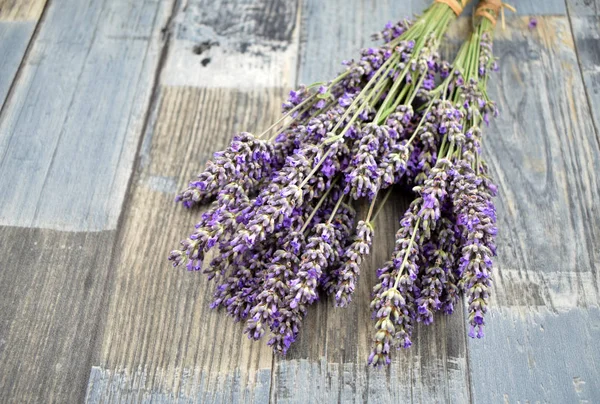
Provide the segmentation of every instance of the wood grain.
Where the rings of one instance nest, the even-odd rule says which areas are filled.
[[[4,106],[6,98],[14,81],[27,49],[43,11],[46,0],[0,0],[0,73],[0,112]]]
[[[186,43],[208,40],[202,33],[204,28],[224,29],[229,42],[219,44],[221,48],[235,53],[243,65],[254,56],[238,53],[236,46],[242,41],[249,41],[249,45],[275,41],[286,48],[289,55],[297,55],[297,40],[291,23],[298,20],[296,2],[258,1],[244,3],[215,1],[182,3],[174,19],[176,32],[161,81],[163,86],[141,149],[139,168],[133,182],[129,206],[125,214],[118,243],[121,247],[115,259],[115,279],[108,293],[111,298],[103,334],[102,346],[90,376],[87,397],[88,402],[100,402],[106,397],[116,401],[148,397],[152,400],[172,401],[179,398],[201,402],[264,402],[268,400],[271,384],[272,350],[264,344],[251,343],[243,333],[243,328],[219,312],[213,312],[208,308],[213,289],[202,274],[192,274],[180,269],[173,270],[165,257],[191,230],[199,215],[198,210],[188,211],[173,203],[175,191],[196,175],[214,151],[223,149],[235,131],[265,128],[277,115],[285,92],[272,82],[252,81],[252,75],[242,78],[250,83],[233,90],[225,77],[206,76],[198,82],[190,75],[189,86],[170,86],[174,74],[186,77],[187,68],[174,62]],[[263,75],[273,75],[274,63],[263,57],[252,69]],[[188,41],[184,31],[194,27],[200,30]],[[188,49],[182,58],[198,62],[198,58]],[[199,15],[197,25],[180,22],[195,19],[189,15]],[[293,61],[285,61],[289,71]],[[220,4],[220,9],[207,7]]]
[[[586,2],[582,3],[581,1],[568,0],[569,13],[569,17],[575,42],[579,65],[584,80],[586,93],[590,104],[595,126],[596,132],[600,140],[600,31],[600,1]]]
[[[599,16],[600,14],[600,1],[596,0],[566,0],[566,3],[570,17]],[[573,31],[577,37],[577,30],[573,26]],[[592,33],[598,31],[597,27],[596,29],[592,29]]]
[[[0,21],[37,21],[41,16],[46,0],[0,0]]]
[[[155,185],[170,183],[178,190],[202,167],[213,151],[224,148],[228,141],[228,135],[237,131],[264,127],[275,117],[284,93],[280,90],[232,91],[228,89],[200,89],[188,87],[167,87],[163,90],[154,130],[149,132],[140,169],[134,180],[130,203],[126,212],[114,268],[114,280],[108,292],[110,302],[101,351],[91,376],[87,396],[88,401],[95,402],[110,392],[114,401],[146,394],[153,399],[183,397],[205,402],[249,401],[264,402],[270,390],[272,357],[271,349],[263,343],[251,343],[243,333],[243,327],[223,314],[208,309],[214,285],[209,283],[203,274],[172,268],[165,257],[192,228],[201,213],[196,210],[188,211],[173,202],[173,188]]]
[[[84,396],[93,352],[93,343],[99,315],[103,309],[102,300],[109,272],[110,254],[115,238],[115,232],[62,232],[43,229],[30,229],[11,227],[0,227],[0,245],[2,249],[0,256],[0,359],[0,402],[81,402]]]
[[[0,402],[81,402],[84,398],[93,356],[96,334],[102,315],[116,231],[63,231],[84,228],[103,228],[109,214],[114,216],[114,228],[121,208],[150,93],[160,47],[159,30],[168,18],[167,3],[145,3],[112,1],[98,2],[55,1],[49,5],[43,23],[27,56],[0,117],[0,247],[0,370]],[[58,230],[10,226],[6,224],[62,228]],[[15,27],[23,22],[0,23]]]
[[[46,17],[21,71],[9,104],[3,109],[0,125],[0,204],[0,225],[94,231],[116,228],[117,223],[151,94],[161,47],[161,29],[167,20],[171,2],[110,0],[106,2],[67,0],[50,4]]]
[[[191,0],[184,2],[177,17],[176,33],[162,79],[164,85],[176,86],[219,87],[238,88],[291,87],[295,81],[297,58],[297,37],[298,1],[278,0]]]
[[[37,23],[36,21],[24,21],[12,22],[0,21],[0,73],[0,104],[0,111],[4,103],[20,66]]]
[[[494,51],[501,61],[501,72],[492,80],[490,94],[498,103],[501,114],[488,129],[485,150],[498,185],[499,247],[498,268],[487,335],[482,341],[469,340],[469,362],[474,402],[574,402],[580,400],[598,401],[600,373],[595,365],[600,359],[600,353],[595,347],[599,328],[598,315],[600,220],[597,210],[600,187],[600,152],[578,65],[568,20],[564,17],[538,18],[538,28],[527,30],[528,18],[512,19],[506,31],[498,29]]]

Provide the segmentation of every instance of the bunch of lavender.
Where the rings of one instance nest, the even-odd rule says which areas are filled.
[[[394,184],[425,184],[434,167],[440,145],[436,118],[431,117],[432,112],[415,106],[436,104],[435,111],[441,114],[441,90],[435,85],[438,77],[449,81],[449,68],[438,56],[439,44],[448,27],[468,0],[438,1],[413,23],[406,21],[388,25],[380,35],[384,42],[383,46],[364,49],[359,60],[347,62],[345,71],[329,82],[299,87],[283,105],[283,116],[258,137],[245,132],[236,136],[227,150],[215,154],[215,158],[197,178],[176,198],[189,208],[213,200],[196,225],[195,231],[169,257],[175,266],[186,265],[189,270],[202,270],[218,283],[212,307],[223,307],[235,320],[246,320],[248,337],[259,340],[268,332],[271,336],[269,343],[277,352],[285,353],[297,336],[308,306],[319,300],[320,292],[332,294],[337,305],[344,306],[349,303],[357,282],[361,261],[370,249],[373,233],[372,223]],[[367,216],[355,224],[354,204],[363,199],[371,201]],[[374,214],[377,197],[385,189],[387,194]],[[215,249],[215,258],[206,266],[205,255]]]
[[[492,258],[495,254],[496,216],[492,197],[496,195],[496,188],[489,178],[487,167],[481,156],[482,122],[488,123],[489,117],[498,113],[495,104],[489,99],[486,89],[489,73],[497,67],[492,54],[493,27],[500,7],[490,7],[490,1],[481,2],[476,14],[481,17],[468,41],[462,46],[447,77],[437,89],[430,102],[423,107],[425,111],[414,136],[419,136],[420,131],[427,131],[428,147],[436,149],[437,155],[431,161],[418,156],[419,163],[432,165],[431,169],[422,171],[414,189],[416,197],[401,221],[401,227],[396,236],[396,246],[390,261],[378,271],[379,281],[373,290],[372,311],[376,321],[372,352],[368,360],[373,366],[390,363],[390,350],[392,346],[411,347],[411,333],[416,320],[430,325],[435,311],[452,312],[461,292],[466,295],[468,306],[469,337],[483,338],[484,316],[487,310],[491,284]]]

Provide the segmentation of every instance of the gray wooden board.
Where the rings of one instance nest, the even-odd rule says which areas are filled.
[[[93,356],[96,336],[106,304],[105,288],[110,276],[110,263],[117,231],[73,231],[80,228],[98,230],[116,226],[141,131],[162,44],[160,33],[171,9],[168,2],[145,2],[108,0],[101,2],[55,1],[51,2],[0,120],[0,262],[0,402],[83,402]],[[57,228],[64,230],[30,228],[26,226]]]
[[[222,312],[208,309],[215,286],[201,273],[191,273],[182,268],[172,269],[165,257],[190,230],[200,214],[199,210],[187,210],[173,203],[173,191],[163,185],[176,178],[175,189],[180,189],[217,147],[222,149],[229,140],[224,134],[244,129],[262,128],[275,117],[284,94],[281,89],[258,89],[243,91],[227,89],[203,89],[188,87],[162,87],[153,131],[148,131],[142,152],[144,156],[134,178],[128,206],[121,226],[117,252],[112,267],[113,280],[106,291],[110,297],[107,313],[99,339],[102,343],[90,375],[87,397],[88,402],[101,402],[105,396],[115,401],[136,400],[138,396],[150,400],[211,402],[266,402],[271,386],[272,351],[263,341],[256,343],[249,341],[240,323],[236,324]]]
[[[22,70],[9,104],[4,108],[0,124],[0,206],[0,225],[95,231],[115,228],[125,193],[150,97],[161,44],[161,29],[170,10],[170,2],[138,1],[95,1],[64,0],[52,2]]]
[[[36,21],[0,21],[0,109],[4,104],[5,100],[22,60],[36,25]]]
[[[469,341],[469,365],[474,402],[494,402],[600,402],[600,392],[598,388],[600,352],[597,347],[599,329],[598,314],[599,294],[598,271],[600,256],[600,217],[597,211],[597,202],[600,197],[600,151],[575,53],[568,19],[564,17],[545,17],[540,19],[537,30],[527,30],[527,19],[513,19],[507,31],[497,30],[495,52],[501,61],[501,70],[491,82],[490,96],[497,101],[501,113],[486,133],[485,152],[498,185],[499,246],[498,269],[485,339]]]
[[[531,16],[554,15],[566,15],[566,9],[564,0],[514,0],[505,2],[516,8],[516,14],[519,15]],[[472,0],[470,4],[465,9],[464,14],[471,14],[472,10],[478,3],[476,0]],[[505,15],[507,19],[513,18],[513,14],[507,9],[505,9]]]
[[[590,104],[597,134],[600,129],[600,2],[597,1],[586,4],[580,1],[570,0],[568,2],[570,21],[575,41],[579,64],[584,80],[586,91]]]
[[[600,403],[600,371],[598,367],[600,358],[597,342],[600,338],[600,312],[597,307],[573,308],[566,311],[555,312],[542,308],[521,310],[517,308],[492,308],[486,337],[481,341],[476,341],[469,345],[470,365],[472,372],[474,401],[482,403],[513,402],[573,403]]]
[[[600,0],[566,0],[567,7],[570,17],[596,16],[600,15]]]
[[[31,229],[12,227],[0,227],[0,245],[2,249],[0,262],[0,402],[51,402],[64,403],[81,402],[85,394],[85,387],[92,361],[94,338],[99,316],[104,307],[102,301],[109,270],[110,257],[115,238],[115,231],[89,233],[83,232],[63,232],[45,229]]]

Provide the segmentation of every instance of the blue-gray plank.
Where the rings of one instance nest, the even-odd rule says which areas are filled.
[[[159,10],[168,9],[168,2],[128,1],[58,0],[51,2],[44,22],[25,62],[10,102],[4,107],[0,127],[0,225],[80,231],[97,231],[115,228],[125,193],[152,89],[157,65],[162,19],[158,19]]]
[[[501,70],[491,83],[490,96],[498,102],[501,113],[486,133],[486,155],[498,185],[499,253],[493,299],[485,339],[468,342],[470,377],[474,402],[599,402],[600,354],[597,343],[600,334],[598,269],[600,260],[600,217],[597,212],[597,202],[600,198],[600,151],[576,55],[568,17],[542,17],[536,29],[529,30],[527,20],[513,19],[505,32],[498,28],[495,49],[501,63]]]
[[[0,108],[4,103],[7,95],[16,75],[36,25],[36,21],[0,21]]]
[[[588,99],[592,107],[592,113],[594,120],[597,133],[600,139],[600,102],[600,0],[592,1],[568,0],[569,11],[569,15],[576,46],[580,68],[584,79]]]

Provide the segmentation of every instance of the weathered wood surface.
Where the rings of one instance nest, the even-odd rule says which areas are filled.
[[[45,4],[45,0],[29,0],[25,1],[3,0],[0,4],[0,111],[3,106],[6,98],[13,83],[29,44],[43,10]]]
[[[300,16],[298,9],[299,2],[295,0],[189,0],[183,2],[175,19],[176,23],[173,42],[161,81],[162,85],[177,86],[192,86],[206,88],[248,88],[283,87],[287,88],[295,82],[296,67],[298,55],[297,48],[298,37],[297,20]]]
[[[85,386],[92,364],[93,344],[110,266],[110,256],[115,238],[115,231],[97,232],[65,232],[43,229],[11,227],[1,227],[0,232],[0,244],[2,248],[0,261],[0,402],[77,402],[84,398]]]
[[[469,340],[469,364],[474,402],[600,402],[600,353],[596,342],[600,334],[598,267],[600,262],[600,217],[597,212],[600,195],[600,150],[579,69],[568,19],[564,17],[538,17],[538,29],[528,30],[528,18],[512,18],[506,31],[498,30],[494,46],[502,68],[491,83],[490,96],[498,102],[501,113],[488,130],[484,148],[499,189],[498,207],[500,252],[490,319],[484,340]]]
[[[591,107],[597,134],[600,130],[600,1],[596,0],[568,0],[569,16],[575,42],[579,64],[584,80],[586,93]]]
[[[146,113],[163,42],[161,31],[171,10],[168,3],[128,1],[54,1],[48,4],[32,43],[25,55],[0,119],[0,402],[81,402],[84,398],[97,334],[105,307],[105,289],[110,277],[110,264],[117,233],[115,229]],[[3,1],[0,15],[23,19],[40,8],[30,1]],[[17,52],[12,43],[2,43],[2,49]]]
[[[174,193],[192,178],[213,153],[226,145],[235,131],[263,129],[276,117],[287,90],[294,85],[296,72],[294,68],[281,78],[280,63],[295,67],[298,50],[298,39],[295,25],[300,12],[296,2],[264,1],[231,2],[219,1],[189,1],[178,8],[173,27],[174,37],[162,76],[159,100],[140,152],[140,161],[121,228],[120,248],[115,257],[115,281],[107,293],[110,300],[97,366],[92,370],[87,396],[88,402],[103,402],[107,396],[114,401],[137,400],[217,402],[267,402],[271,391],[273,354],[266,344],[251,343],[243,333],[242,326],[207,308],[214,290],[202,274],[171,269],[165,256],[193,226],[199,215],[199,211],[188,211],[173,203]],[[230,83],[228,76],[210,73],[225,69],[231,60],[233,54],[241,65],[235,79],[245,83],[240,90]],[[274,45],[273,55],[258,55],[254,52]],[[188,77],[190,86],[172,85]],[[220,44],[199,49],[194,46],[215,42]],[[211,58],[210,63],[202,67],[202,58]],[[190,65],[200,71],[189,76]],[[286,21],[275,28],[271,28],[275,21]]]
[[[213,286],[201,275],[171,269],[164,256],[191,228],[199,214],[172,204],[174,194],[235,131],[263,129],[276,115],[287,90],[300,82],[312,82],[332,75],[386,22],[423,10],[428,0],[374,1],[195,0],[147,2],[50,0],[40,20],[45,1],[0,0],[0,101],[7,97],[0,120],[0,402],[279,402],[284,403],[325,402],[599,402],[600,321],[598,268],[600,219],[598,215],[600,154],[598,133],[600,24],[598,0],[515,1],[519,16],[507,15],[507,31],[499,29],[495,48],[503,66],[490,88],[503,113],[487,131],[486,153],[499,185],[500,253],[490,320],[484,340],[467,339],[463,312],[438,317],[432,327],[417,327],[413,349],[397,352],[390,368],[376,371],[365,366],[372,323],[367,303],[375,272],[391,251],[396,223],[407,202],[399,195],[376,221],[376,249],[365,264],[355,303],[347,310],[335,309],[327,299],[312,308],[297,343],[285,359],[275,357],[264,343],[249,343],[240,325],[208,308]],[[469,29],[466,17],[449,33],[450,50]],[[527,29],[529,14],[543,15],[536,30]]]
[[[141,396],[168,401],[178,397],[203,402],[251,401],[262,402],[268,398],[271,385],[272,353],[265,344],[252,344],[242,332],[242,328],[219,313],[208,309],[213,287],[202,274],[171,269],[164,254],[176,246],[182,234],[189,232],[198,217],[198,211],[188,211],[173,203],[174,191],[184,185],[198,162],[207,160],[215,147],[224,147],[228,139],[220,134],[248,128],[263,127],[275,116],[283,94],[278,90],[233,91],[228,89],[205,89],[186,87],[161,89],[161,101],[154,130],[148,133],[141,166],[134,179],[113,269],[115,280],[107,292],[110,300],[97,369],[93,371],[88,392],[89,402],[102,402],[107,393],[116,401]]]
[[[129,179],[153,84],[161,47],[161,24],[165,24],[165,14],[171,11],[170,2],[138,1],[98,1],[62,0],[51,3],[36,38],[22,67],[10,103],[5,106],[0,124],[0,169],[3,174],[0,178],[0,225],[75,231],[115,230]]]
[[[46,3],[46,0],[0,0],[0,20],[5,21],[37,21],[40,17]]]

